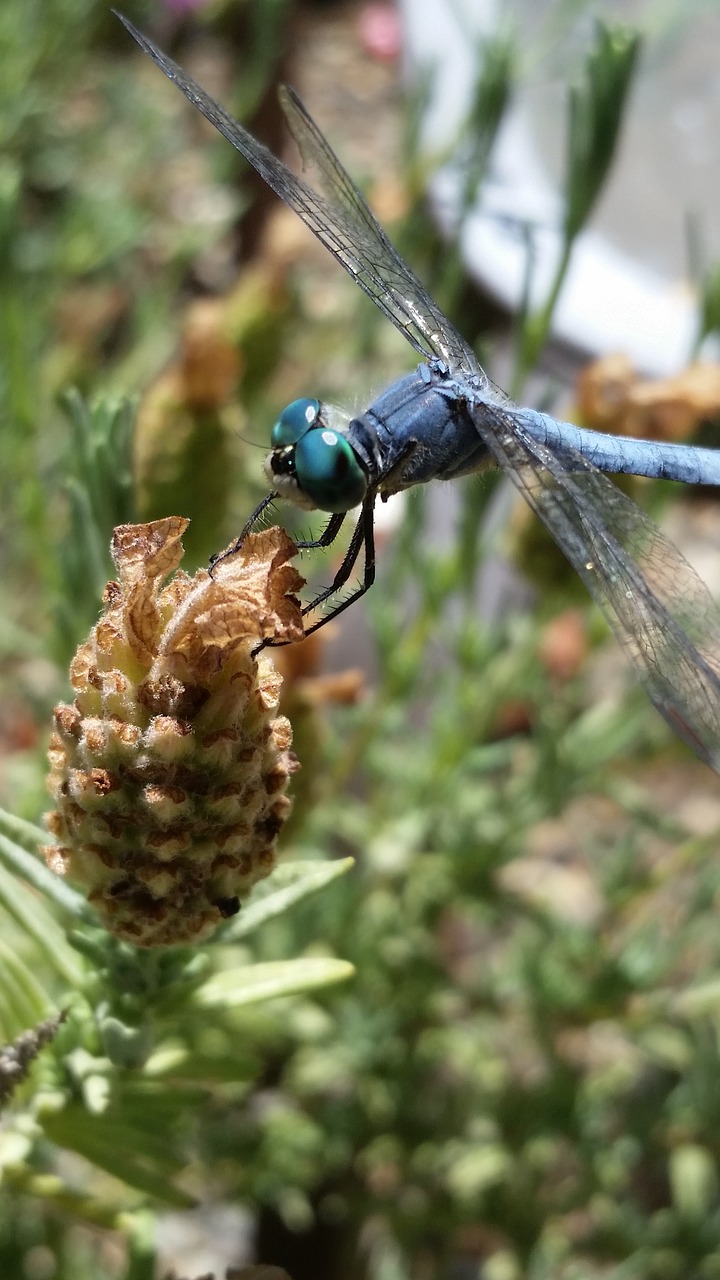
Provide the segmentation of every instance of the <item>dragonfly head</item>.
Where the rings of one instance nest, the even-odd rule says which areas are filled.
[[[271,435],[272,450],[263,466],[269,483],[284,498],[305,509],[337,513],[347,512],[364,500],[368,485],[367,473],[345,435],[329,426],[325,418],[324,408],[318,400],[303,398],[294,401],[285,408],[273,427]]]

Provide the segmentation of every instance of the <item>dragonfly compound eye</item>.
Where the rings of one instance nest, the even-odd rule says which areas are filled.
[[[297,443],[295,449],[295,473],[298,487],[321,510],[332,513],[343,513],[358,505],[364,499],[367,489],[367,476],[356,454],[344,436],[325,426],[307,432]]]
[[[300,398],[287,405],[280,415],[272,429],[271,436],[271,444],[274,449],[280,449],[297,443],[300,438],[318,422],[321,408],[319,400],[307,398]]]

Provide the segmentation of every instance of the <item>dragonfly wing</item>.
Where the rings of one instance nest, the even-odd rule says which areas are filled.
[[[319,190],[297,176],[200,87],[187,73],[121,14],[117,14],[131,35],[162,71],[221,134],[243,155],[269,186],[295,212],[423,358],[439,357],[458,372],[471,373],[480,384],[488,383],[473,353],[431,298],[425,288],[395,250],[371,210],[294,91],[284,85],[280,92],[281,104],[305,165],[316,174]]]
[[[699,576],[657,525],[604,474],[578,453],[563,452],[562,461],[532,437],[523,425],[521,412],[511,413],[500,407],[479,403],[469,409],[485,443],[547,528],[587,586],[630,657],[655,706],[671,726],[705,762],[720,773],[720,608]]]
[[[394,247],[362,195],[293,89],[283,85],[280,90],[280,101],[291,131],[300,152],[305,170],[313,173],[324,198],[321,208],[325,232],[315,231],[356,281],[421,354],[440,357],[454,370],[461,371],[487,382],[474,354]],[[331,244],[326,235],[335,238]]]

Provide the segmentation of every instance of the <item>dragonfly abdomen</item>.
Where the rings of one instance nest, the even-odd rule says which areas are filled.
[[[551,448],[555,456],[564,460],[569,472],[573,471],[573,452],[604,472],[668,479],[690,484],[720,485],[720,450],[682,444],[614,436],[560,421],[537,411],[523,409],[514,411],[522,428],[538,442]]]

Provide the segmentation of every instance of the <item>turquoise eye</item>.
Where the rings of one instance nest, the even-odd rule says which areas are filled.
[[[320,413],[320,404],[318,400],[306,398],[300,398],[287,405],[274,425],[271,432],[271,444],[274,449],[280,449],[297,443],[301,438],[316,422]]]
[[[345,437],[328,428],[319,428],[305,434],[297,443],[295,449],[295,473],[298,487],[321,510],[332,513],[344,513],[364,500],[367,489],[367,477],[354,451]]]

